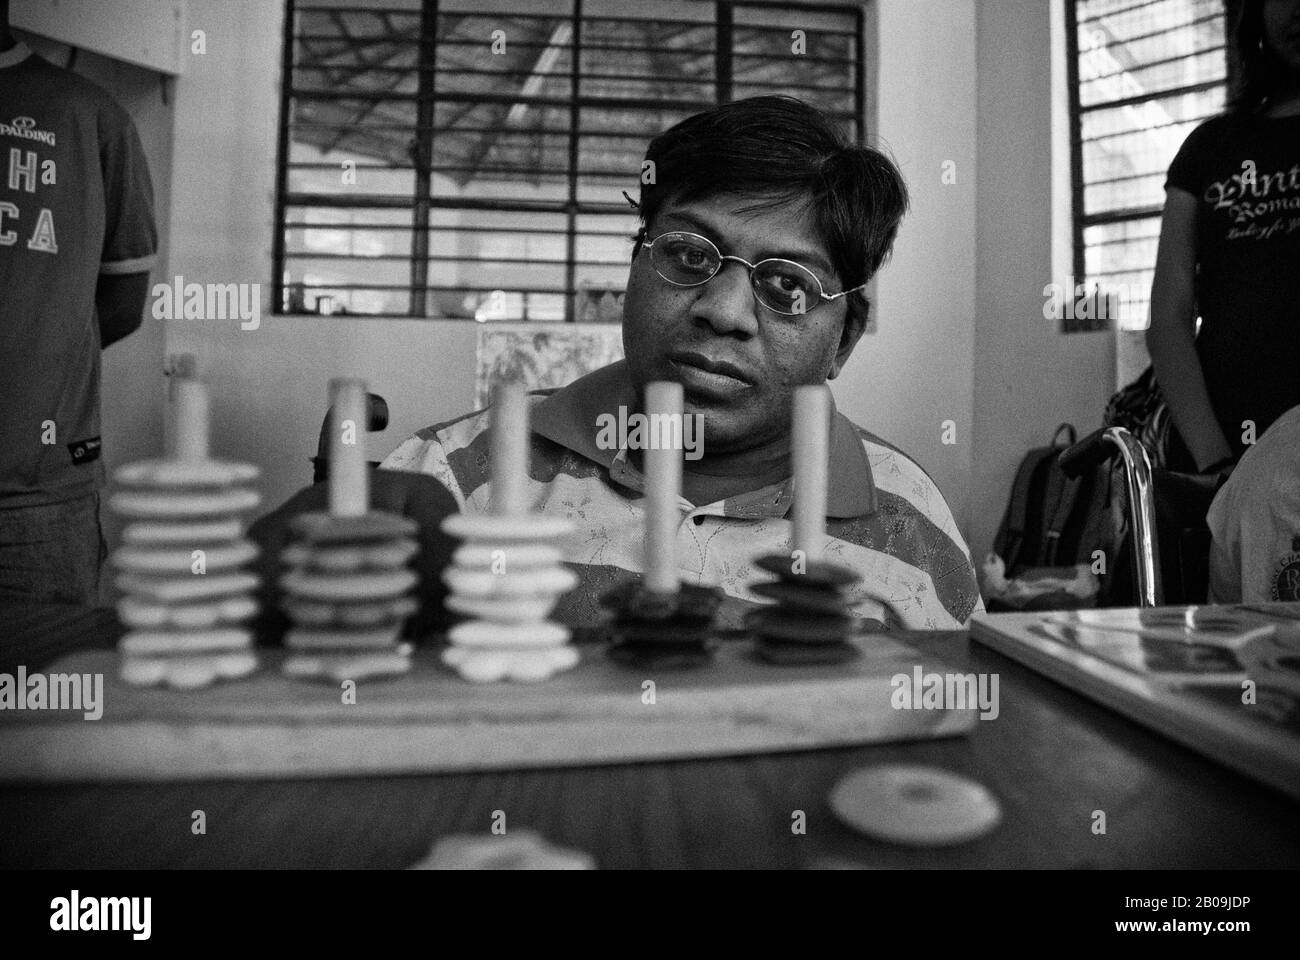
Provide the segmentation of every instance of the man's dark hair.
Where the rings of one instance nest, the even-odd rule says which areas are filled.
[[[1233,50],[1236,62],[1236,76],[1229,102],[1229,109],[1234,112],[1247,114],[1257,112],[1266,106],[1268,101],[1289,79],[1287,66],[1270,46],[1265,35],[1263,19],[1264,0],[1243,0],[1232,33]]]
[[[720,195],[734,195],[754,200],[747,210],[793,201],[808,203],[844,290],[869,281],[887,258],[908,203],[907,188],[894,163],[876,149],[854,145],[825,115],[803,101],[787,96],[764,96],[729,102],[687,118],[650,141],[645,160],[653,162],[654,183],[642,183],[639,208],[643,228],[633,255],[640,251],[640,240],[666,202],[688,203]],[[848,296],[848,306],[865,320],[870,306],[864,291]]]

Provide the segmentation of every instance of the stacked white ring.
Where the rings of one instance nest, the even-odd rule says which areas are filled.
[[[290,521],[296,539],[280,555],[288,570],[278,581],[284,595],[281,605],[293,625],[284,638],[290,653],[283,665],[284,674],[294,678],[348,681],[405,673],[411,669],[411,645],[401,640],[403,624],[418,604],[412,594],[419,577],[408,566],[418,551],[415,521],[399,515],[369,510],[369,473],[364,440],[369,417],[367,384],[357,379],[335,379],[330,384],[328,480],[329,513],[304,514]]]
[[[417,602],[412,595],[418,576],[408,565],[418,551],[415,521],[392,514],[374,512],[352,517],[312,514],[297,517],[290,523],[297,540],[283,551],[282,559],[288,567],[279,584],[284,595],[282,606],[293,625],[284,638],[290,653],[282,666],[286,675],[297,678],[323,678],[341,681],[404,673],[410,669],[411,645],[400,640],[405,619],[416,611]]]
[[[565,519],[540,515],[457,514],[444,520],[443,530],[463,541],[442,576],[450,591],[445,605],[454,612],[473,618],[452,628],[448,635],[452,645],[442,653],[443,662],[472,682],[539,681],[575,666],[579,659],[578,650],[568,643],[570,630],[547,619],[561,595],[576,586],[579,577],[561,564],[562,552],[553,543],[572,532],[572,524]]]
[[[257,555],[257,547],[244,537],[246,514],[260,503],[260,495],[245,485],[259,476],[254,465],[210,460],[207,456],[207,394],[202,384],[192,380],[176,384],[177,440],[173,458],[129,464],[114,472],[118,488],[109,501],[110,509],[127,520],[122,544],[109,561],[119,571],[115,583],[124,595],[116,606],[119,618],[128,631],[119,642],[122,680],[135,685],[191,689],[247,675],[258,667],[250,630],[244,625],[259,609],[254,594],[260,579],[243,567]]]

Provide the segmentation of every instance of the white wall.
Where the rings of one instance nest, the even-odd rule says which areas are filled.
[[[184,20],[184,0],[112,0],[112,16],[102,16],[105,6],[104,0],[13,0],[10,10],[11,25],[57,40],[69,43],[119,63],[125,62],[145,68],[149,71],[175,74],[180,67],[183,49],[187,44]]]
[[[1069,223],[1052,221],[1052,62],[1051,4],[1036,0],[988,0],[977,5],[977,81],[976,282],[973,302],[976,331],[974,356],[974,447],[969,522],[972,547],[978,557],[988,550],[1005,508],[1016,465],[1029,448],[1046,445],[1059,422],[1072,421],[1082,435],[1099,426],[1107,398],[1114,390],[1114,334],[1104,332],[1061,335],[1055,322],[1043,318],[1043,287],[1053,281],[1053,232],[1062,230],[1068,238]]]
[[[911,208],[896,239],[893,257],[879,275],[874,312],[878,332],[865,336],[833,389],[839,406],[851,419],[913,455],[931,475],[945,495],[961,528],[966,531],[972,451],[972,356],[974,329],[971,305],[975,279],[974,189],[975,185],[974,0],[878,0],[877,138],[898,164],[910,188]],[[941,179],[946,160],[956,163],[957,183],[945,186]],[[952,420],[957,443],[943,444],[943,423]]]
[[[326,407],[328,379],[343,375],[363,377],[389,401],[393,419],[388,431],[371,438],[370,453],[376,460],[413,430],[470,410],[473,399],[476,324],[463,322],[271,316],[270,310],[271,270],[283,4],[261,0],[189,0],[188,27],[206,30],[206,54],[192,55],[178,83],[171,273],[199,283],[262,283],[262,321],[258,330],[242,330],[238,321],[167,321],[167,353],[195,353],[199,372],[211,385],[214,416],[212,443],[217,455],[248,460],[264,467],[262,488],[268,504],[278,504],[311,479],[309,463]]]

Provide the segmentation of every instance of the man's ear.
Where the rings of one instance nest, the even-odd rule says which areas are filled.
[[[858,292],[849,296],[843,323],[843,327],[839,343],[827,379],[835,379],[842,370],[865,331],[869,317],[870,302],[863,293]]]

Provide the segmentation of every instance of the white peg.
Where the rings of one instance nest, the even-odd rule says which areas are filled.
[[[527,512],[529,504],[527,492],[529,440],[529,411],[527,393],[521,384],[511,382],[498,384],[494,389],[491,417],[490,460],[491,465],[490,512],[499,515],[520,515]]]
[[[791,457],[794,477],[793,534],[793,548],[802,551],[808,559],[820,555],[825,537],[831,396],[828,388],[823,384],[796,387],[794,397]]]
[[[363,380],[338,378],[330,381],[331,406],[328,451],[329,462],[328,485],[330,513],[338,517],[364,515],[369,510],[369,469],[366,459],[366,438],[368,430],[367,384]]]
[[[679,589],[679,576],[676,558],[677,531],[681,521],[680,500],[683,466],[683,451],[677,447],[662,448],[651,442],[644,451],[643,463],[646,481],[646,563],[644,586],[647,591],[662,594],[676,594]],[[651,382],[646,387],[645,411],[652,425],[682,419],[683,387],[676,382]],[[670,430],[660,432],[669,436],[681,436],[680,432]]]
[[[190,379],[175,380],[174,429],[174,459],[189,462],[199,462],[207,460],[209,455],[209,399],[206,386],[198,380]]]

